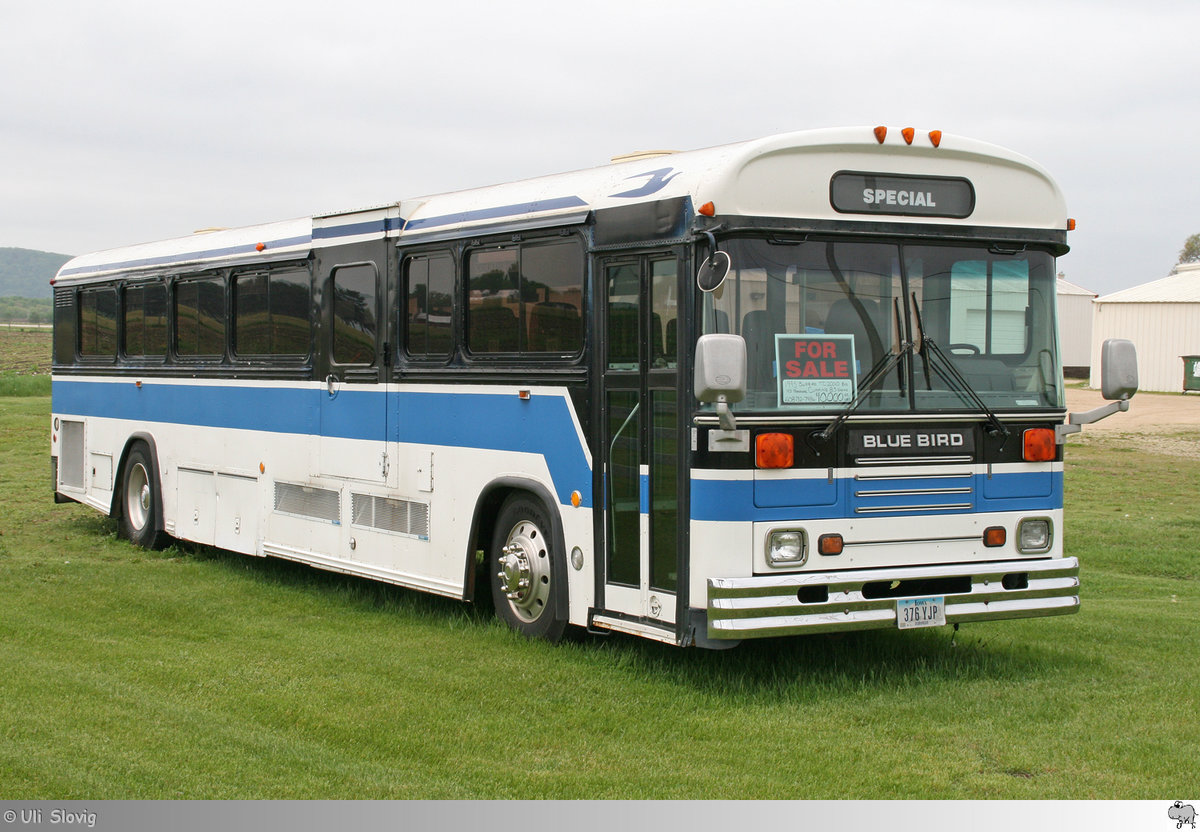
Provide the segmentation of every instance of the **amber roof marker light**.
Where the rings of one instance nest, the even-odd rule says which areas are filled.
[[[942,130],[934,130],[929,132],[928,136],[934,148],[939,148],[942,138]]]
[[[902,129],[901,133],[907,145],[911,145],[915,136],[915,128],[907,127]]]
[[[873,131],[876,139],[879,144],[883,144],[887,135],[887,128],[884,126],[876,126]]]

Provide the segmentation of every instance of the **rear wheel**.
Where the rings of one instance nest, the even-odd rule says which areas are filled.
[[[157,527],[161,511],[161,493],[148,447],[143,443],[139,443],[131,448],[125,463],[120,496],[120,529],[123,536],[140,546],[151,549],[160,548],[167,536]]]
[[[556,641],[561,638],[567,622],[565,616],[560,616],[559,595],[565,592],[565,561],[550,533],[552,527],[548,513],[541,502],[528,496],[517,494],[505,501],[498,516],[489,557],[493,601],[497,616],[515,630],[527,636]]]

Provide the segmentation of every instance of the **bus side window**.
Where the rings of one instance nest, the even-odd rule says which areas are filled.
[[[445,358],[450,355],[453,345],[452,320],[454,273],[453,259],[448,254],[439,253],[432,255],[422,255],[406,258],[403,271],[405,283],[404,336],[405,351],[410,356],[420,358]]]
[[[98,358],[115,358],[117,343],[117,299],[116,290],[112,288],[81,289],[79,299],[80,354],[87,357]]]
[[[219,277],[181,280],[175,284],[176,352],[179,356],[188,358],[209,357],[220,357],[224,355],[225,337],[224,279]]]
[[[126,287],[123,296],[124,344],[123,352],[126,357],[140,358],[151,357],[157,358],[165,355],[167,343],[166,302],[166,286],[159,282]]]
[[[376,291],[377,273],[373,264],[360,264],[335,268],[332,273],[333,299],[333,360],[339,364],[352,364],[369,365],[375,362],[376,310]]]

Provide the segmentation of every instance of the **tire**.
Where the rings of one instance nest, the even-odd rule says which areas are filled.
[[[512,629],[528,637],[556,642],[562,637],[567,623],[566,616],[559,613],[567,607],[562,598],[566,590],[565,558],[554,541],[549,514],[540,501],[525,494],[515,494],[505,501],[498,515],[488,559],[493,603],[497,616]]]
[[[119,523],[121,535],[142,548],[159,549],[165,544],[167,537],[159,527],[161,519],[161,491],[149,447],[139,442],[131,448],[125,462],[118,504],[120,516]]]

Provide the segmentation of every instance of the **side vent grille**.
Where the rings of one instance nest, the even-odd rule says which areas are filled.
[[[276,512],[339,524],[340,520],[340,493],[336,491],[301,485],[276,482],[274,493],[274,508]]]
[[[84,422],[62,420],[61,425],[59,474],[61,485],[78,489],[83,489],[85,480],[84,457]]]
[[[429,536],[429,506],[423,503],[385,498],[372,495],[352,493],[352,525],[367,528],[416,537],[427,541]]]

